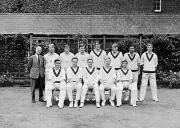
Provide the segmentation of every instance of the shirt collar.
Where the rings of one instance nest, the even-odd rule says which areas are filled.
[[[145,52],[148,53],[148,51]],[[154,54],[153,51],[152,54]]]

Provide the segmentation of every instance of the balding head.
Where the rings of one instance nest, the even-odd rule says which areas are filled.
[[[42,48],[39,46],[37,46],[36,49],[36,54],[40,55],[42,51]]]

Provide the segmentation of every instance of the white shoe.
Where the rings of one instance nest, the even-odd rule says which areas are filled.
[[[135,100],[138,102],[139,102],[139,99]]]
[[[139,99],[138,102],[143,102],[145,100],[143,99]]]
[[[46,108],[49,108],[50,106],[51,105],[46,105]]]
[[[109,100],[109,101],[111,105],[111,106],[115,106],[115,105],[113,100]]]
[[[99,108],[100,108],[100,104],[98,103],[96,103],[96,107]]]
[[[157,99],[155,99],[152,101],[159,102],[159,100]]]
[[[81,103],[79,107],[81,108],[84,107],[84,103]]]
[[[58,106],[61,110],[63,107],[63,105],[58,105]]]
[[[130,106],[137,107],[137,105],[135,104],[133,104]]]
[[[106,100],[104,100],[103,102],[102,100],[101,106],[105,106]]]
[[[116,107],[119,107],[123,104],[117,104]]]
[[[70,101],[69,106],[69,108],[72,108],[73,106],[73,101]]]
[[[78,106],[78,101],[75,101],[74,106],[74,108],[77,108]]]

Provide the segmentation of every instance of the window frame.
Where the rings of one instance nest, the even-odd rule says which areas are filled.
[[[162,0],[159,0],[160,5],[160,9],[158,11],[156,8],[157,4],[157,0],[154,0],[154,12],[162,12]]]

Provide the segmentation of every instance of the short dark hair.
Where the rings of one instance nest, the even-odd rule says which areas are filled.
[[[123,60],[122,63],[126,63],[124,62],[128,63],[128,61],[127,60]]]
[[[147,46],[148,47],[149,46],[153,47],[153,44],[151,43],[147,43],[146,47]]]
[[[62,62],[61,61],[60,59],[55,59],[54,62],[55,63],[58,61]]]
[[[70,47],[67,43],[66,45],[65,43],[64,48],[69,48]]]
[[[82,42],[79,43],[79,48],[84,47],[85,47],[85,44]]]
[[[112,45],[113,48],[115,46],[118,47],[118,43],[114,42]]]
[[[130,47],[128,48],[134,47],[134,48],[136,47],[132,44],[128,46]]]
[[[99,40],[96,40],[95,43],[95,45],[100,45],[100,44]]]
[[[73,57],[72,60],[73,62],[73,60],[77,60],[78,62],[78,58],[77,57]]]

